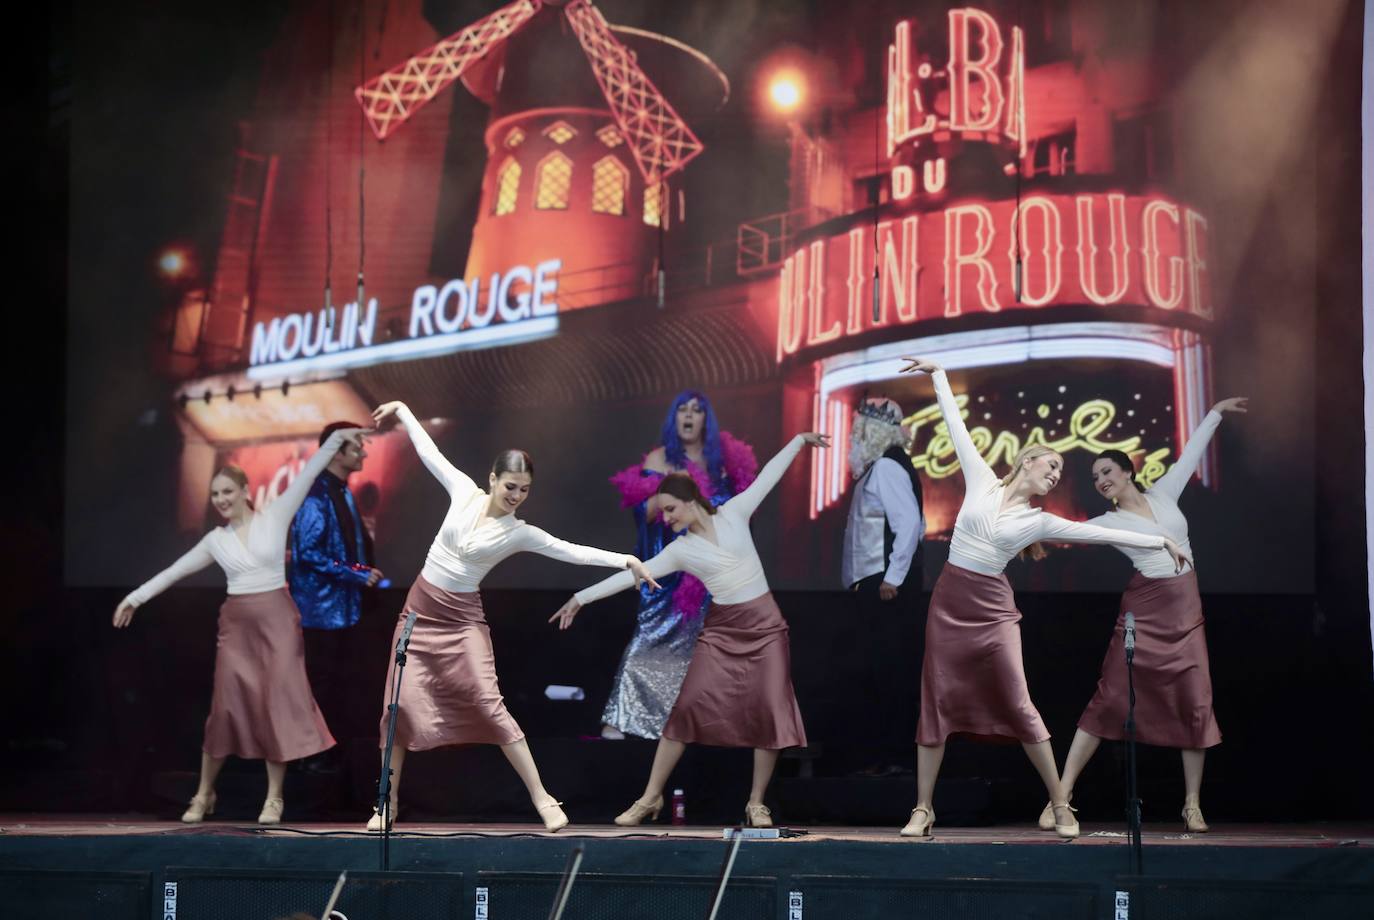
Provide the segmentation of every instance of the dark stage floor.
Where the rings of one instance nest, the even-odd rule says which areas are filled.
[[[381,841],[354,823],[302,823],[270,828],[228,820],[189,826],[139,815],[0,815],[0,899],[7,917],[67,917],[274,920],[303,910],[317,917],[341,870],[349,872],[341,907],[347,919],[426,917],[540,920],[548,916],[564,869],[579,848],[583,854],[565,920],[700,920],[708,915],[728,849],[719,826],[648,826],[635,830],[587,823],[550,835],[534,824],[403,822],[390,842],[389,871],[381,872]],[[940,827],[932,840],[906,840],[891,828],[816,826],[787,839],[745,841],[739,848],[717,920],[867,920],[1020,917],[1062,920],[1130,920],[1134,918],[1374,918],[1374,823],[1222,824],[1206,835],[1187,835],[1174,824],[1145,827],[1143,875],[1133,876],[1121,827],[1086,822],[1080,839],[1068,843],[1030,826]]]

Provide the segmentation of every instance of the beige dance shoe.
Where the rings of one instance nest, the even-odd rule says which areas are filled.
[[[376,807],[374,806],[372,815],[367,823],[366,828],[367,832],[376,832],[380,833],[383,829],[382,818]],[[392,803],[388,809],[387,814],[386,826],[387,830],[391,830],[394,826],[398,808],[397,803]]]
[[[202,822],[206,816],[214,814],[216,805],[216,795],[213,791],[203,796],[198,794],[193,797],[188,807],[181,817],[181,822],[191,824]]]
[[[1182,815],[1186,828],[1189,833],[1205,833],[1209,831],[1209,826],[1205,821],[1199,806],[1195,805],[1185,805],[1182,811]]]
[[[664,802],[661,794],[653,800],[648,802],[637,800],[627,809],[613,820],[615,824],[621,826],[634,826],[643,822],[646,818],[652,821],[657,819],[663,807]]]
[[[902,837],[933,837],[933,828],[935,821],[935,815],[933,810],[918,806],[912,810],[910,820],[899,832]]]
[[[1073,839],[1078,837],[1080,833],[1080,826],[1075,816],[1076,809],[1067,803],[1055,804],[1050,805],[1054,822],[1053,830],[1061,839]],[[1059,808],[1063,808],[1067,811],[1068,822],[1061,823],[1054,811]]]
[[[262,825],[280,825],[285,801],[279,797],[267,797],[264,802],[262,809],[258,817],[258,823]]]
[[[1052,803],[1047,802],[1038,819],[1038,828],[1043,831],[1055,831],[1055,823],[1053,807]]]
[[[762,828],[773,827],[770,809],[764,805],[747,804],[745,810],[745,823],[747,827]]]
[[[562,802],[554,801],[541,806],[537,806],[537,810],[543,822],[547,832],[556,832],[568,826],[569,820],[562,808]]]

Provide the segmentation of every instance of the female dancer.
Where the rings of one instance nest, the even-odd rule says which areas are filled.
[[[379,426],[394,415],[409,436],[421,461],[450,494],[450,508],[401,611],[392,641],[393,649],[409,612],[419,613],[409,643],[405,678],[401,684],[388,824],[394,822],[405,752],[462,744],[497,744],[518,773],[548,831],[557,831],[569,823],[560,805],[545,789],[521,729],[507,711],[497,681],[492,646],[479,591],[481,579],[499,562],[518,552],[529,551],[571,563],[632,569],[638,579],[645,570],[637,558],[565,542],[516,518],[514,513],[528,496],[534,474],[532,459],[522,450],[506,450],[497,457],[489,477],[489,493],[447,461],[404,403],[389,401],[372,413]],[[380,832],[383,818],[375,810],[367,829]],[[385,700],[380,734],[386,738],[388,696]],[[387,688],[394,679],[394,659],[388,671]]]
[[[1128,610],[1135,616],[1136,648],[1133,663],[1138,741],[1181,749],[1185,786],[1185,799],[1182,815],[1188,831],[1198,833],[1209,830],[1200,808],[1200,789],[1206,748],[1219,744],[1222,738],[1212,709],[1212,691],[1202,609],[1194,569],[1179,575],[1160,551],[1120,547],[1137,568],[1122,598],[1116,629],[1105,656],[1097,691],[1079,720],[1060,782],[1066,800],[1071,797],[1076,781],[1103,738],[1122,740],[1126,712],[1127,680],[1124,657],[1124,617]],[[1191,557],[1187,523],[1176,500],[1193,475],[1225,412],[1246,412],[1246,397],[1219,401],[1191,437],[1174,466],[1147,491],[1136,482],[1133,463],[1125,453],[1112,449],[1099,454],[1093,465],[1093,484],[1116,508],[1088,522],[1172,539]],[[1051,829],[1054,815],[1041,814],[1040,827]]]
[[[1028,547],[1034,559],[1044,555],[1038,541],[1104,543],[1167,551],[1177,570],[1187,561],[1173,542],[1162,536],[1150,536],[1068,521],[1029,505],[1030,498],[1047,494],[1061,479],[1062,457],[1043,445],[1026,447],[1014,460],[1011,474],[1000,481],[979,453],[966,428],[943,370],[936,363],[909,357],[904,373],[931,373],[939,406],[965,478],[965,496],[956,520],[948,558],[932,594],[926,628],[917,741],[918,800],[902,836],[930,836],[935,818],[931,802],[947,738],[954,733],[1019,740],[1050,794],[1056,833],[1065,838],[1077,837],[1079,826],[1059,785],[1048,733],[1028,694],[1021,655],[1019,613],[1003,569],[1017,553]]]
[[[680,688],[710,599],[702,582],[685,572],[663,576],[660,589],[641,588],[635,631],[622,657],[602,718],[602,737],[618,740],[628,734],[657,740]],[[646,559],[660,552],[675,536],[660,519],[657,487],[668,472],[688,472],[712,505],[719,505],[754,482],[758,466],[751,447],[719,428],[712,407],[703,394],[688,389],[676,396],[662,427],[659,446],[646,455],[642,463],[619,472],[609,480],[622,492],[622,507],[633,508],[637,532],[635,555]]]
[[[216,808],[215,782],[227,755],[265,760],[269,785],[258,823],[280,824],[284,803],[282,790],[286,762],[320,753],[335,744],[311,692],[305,668],[300,614],[286,588],[285,569],[286,540],[292,519],[312,485],[344,443],[363,434],[363,429],[344,429],[333,432],[279,497],[258,513],[249,500],[247,476],[236,466],[223,467],[211,481],[211,502],[227,524],[211,531],[178,561],[127,596],[116,608],[112,624],[118,629],[129,625],[136,609],[178,581],[216,562],[227,574],[228,596],[220,610],[211,709],[206,721],[198,789],[181,821],[196,824]]]
[[[643,796],[614,820],[620,826],[633,826],[661,811],[663,787],[688,743],[754,748],[753,782],[745,811],[750,826],[771,827],[771,813],[762,801],[781,749],[807,744],[791,681],[788,628],[771,594],[749,530],[749,519],[805,444],[827,448],[829,440],[820,434],[799,434],[767,464],[749,487],[716,508],[703,496],[692,476],[678,472],[664,477],[656,492],[665,524],[680,536],[645,564],[649,575],[656,578],[679,570],[700,578],[714,597],[679,694],[664,727]],[[630,574],[621,572],[577,593],[550,620],[568,629],[582,606],[632,586]]]

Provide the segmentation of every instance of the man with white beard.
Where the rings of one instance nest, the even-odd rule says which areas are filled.
[[[909,439],[902,425],[902,410],[892,399],[867,398],[856,411],[850,436],[849,465],[855,483],[846,527],[841,577],[845,588],[865,595],[872,594],[885,603],[895,600],[912,574],[915,583],[907,589],[911,595],[920,592],[920,567],[913,565],[924,531],[920,482],[905,449]]]
[[[896,717],[884,719],[881,728],[853,719],[854,737],[850,739],[869,767],[864,773],[881,775],[897,772],[909,753],[915,725],[906,725],[905,714],[915,711],[918,681],[911,673],[909,662],[920,662],[921,626],[916,617],[922,588],[920,545],[925,532],[920,481],[907,452],[909,436],[902,425],[903,413],[898,403],[886,398],[865,398],[855,413],[850,437],[849,468],[855,480],[845,532],[841,571],[842,585],[855,596],[855,635],[866,638],[853,644],[856,704],[868,712],[887,712]],[[875,661],[874,654],[883,648],[900,657],[907,667],[896,667],[894,660]]]

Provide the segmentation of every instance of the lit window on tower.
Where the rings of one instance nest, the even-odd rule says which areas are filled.
[[[623,143],[623,138],[617,126],[613,124],[607,124],[596,132],[596,136],[607,148],[614,148]]]
[[[535,205],[537,209],[564,209],[568,207],[572,170],[572,160],[560,152],[555,151],[540,162],[537,168],[536,179],[536,196]]]
[[[497,172],[497,190],[493,210],[494,215],[498,216],[513,213],[516,206],[521,167],[519,163],[512,158],[507,158]]]
[[[577,132],[565,121],[559,120],[544,130],[544,135],[560,145],[575,137]]]
[[[652,226],[666,225],[669,200],[668,189],[666,183],[653,183],[645,186],[643,201],[643,220],[645,224]]]
[[[629,180],[629,172],[615,157],[608,155],[595,163],[593,170],[592,208],[593,212],[615,215],[624,215],[626,211],[625,205]]]
[[[504,141],[504,145],[508,148],[514,148],[523,142],[526,136],[525,132],[517,126],[512,128],[508,133]]]

